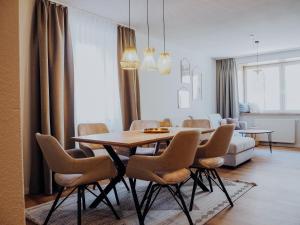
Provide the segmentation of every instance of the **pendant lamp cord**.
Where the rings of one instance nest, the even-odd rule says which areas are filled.
[[[150,42],[149,39],[150,39],[149,32],[150,34],[149,27],[149,11],[148,13],[149,9],[149,0],[147,0],[147,24],[148,38],[148,49],[150,45],[149,42]]]
[[[259,61],[258,57],[259,58],[258,50],[259,48],[259,41],[255,41],[257,49],[256,59],[257,63],[257,67],[256,65],[257,69],[256,67],[257,71],[258,74],[259,69],[258,71],[259,67],[259,64],[258,66]]]
[[[165,39],[166,39],[165,35],[166,37],[165,32],[165,0],[163,0],[163,31],[164,45],[164,54],[165,52],[165,48],[166,50],[165,45]]]
[[[131,47],[131,34],[130,36],[131,28],[131,16],[130,18],[131,14],[131,0],[129,0],[129,30],[128,35],[129,43],[129,47]]]

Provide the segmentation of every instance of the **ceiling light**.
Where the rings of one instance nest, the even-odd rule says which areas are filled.
[[[157,70],[157,66],[154,58],[155,50],[154,48],[150,48],[150,40],[149,23],[149,0],[147,0],[147,24],[148,38],[147,47],[144,51],[144,57],[142,65],[142,69],[148,71],[153,71]]]
[[[134,70],[138,69],[140,63],[136,48],[132,45],[131,41],[130,30],[130,14],[131,4],[130,0],[129,1],[129,33],[128,31],[129,46],[125,48],[120,63],[122,69],[125,70]]]
[[[164,47],[164,51],[161,53],[160,54],[158,61],[158,69],[160,74],[163,75],[169,75],[171,72],[171,60],[170,53],[165,51],[166,41],[165,42],[166,37],[165,32],[165,0],[163,0],[163,29]]]

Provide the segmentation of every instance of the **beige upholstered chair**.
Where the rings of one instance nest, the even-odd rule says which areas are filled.
[[[156,196],[160,191],[162,187],[166,187],[181,207],[188,218],[189,224],[193,224],[180,190],[179,184],[189,178],[190,174],[189,167],[193,163],[199,140],[201,134],[197,131],[184,131],[177,134],[173,139],[165,151],[160,156],[146,156],[136,155],[131,157],[128,163],[126,173],[129,179],[136,208],[140,224],[144,224],[144,219],[152,204],[150,204],[153,195]],[[137,198],[134,179],[138,179],[147,181],[151,181],[140,205]],[[143,214],[140,210],[147,199]]]
[[[172,123],[170,119],[168,118],[166,118],[162,121],[160,121],[160,127],[172,127]]]
[[[100,192],[104,192],[97,182],[101,180],[109,179],[113,178],[117,175],[117,171],[112,160],[107,156],[102,156],[90,158],[77,159],[73,158],[66,152],[55,138],[49,135],[44,135],[37,133],[36,138],[50,169],[55,173],[55,180],[57,184],[61,186],[54,202],[44,223],[47,224],[52,214],[56,209],[65,199],[61,203],[57,204],[65,187],[74,188],[71,193],[73,193],[77,188],[77,202],[78,224],[81,224],[81,211],[82,205],[85,210],[85,197],[84,193],[90,184],[96,184],[98,187]],[[117,219],[120,219],[113,207],[106,195],[105,194],[105,199],[108,206],[110,207]]]
[[[142,130],[148,128],[156,128],[160,127],[160,125],[159,121],[151,120],[135,120],[131,123],[130,130],[130,131],[137,130]],[[156,147],[158,146],[154,145],[146,145],[137,148],[136,153],[138,155],[151,155],[149,156],[155,155],[158,149]]]
[[[223,158],[227,153],[229,146],[234,130],[234,125],[223,125],[216,129],[216,130],[206,144],[202,145],[198,148],[192,168],[196,168],[196,176],[200,178],[203,172],[208,179],[211,191],[213,191],[212,185],[212,181],[224,192],[231,206],[233,206],[232,200],[228,194],[226,189],[223,183],[216,170],[216,168],[220,167],[225,163]],[[190,206],[190,210],[192,210],[195,192],[197,187],[196,181],[195,180],[193,188],[191,201]],[[215,181],[218,180],[219,184]]]
[[[78,135],[81,136],[96,134],[108,133],[109,129],[107,128],[106,124],[102,123],[83,123],[78,125]],[[79,145],[81,149],[85,151],[87,155],[91,157],[104,155],[109,156],[108,152],[104,149],[104,146],[100,144],[86,143],[80,142]],[[122,155],[118,155],[124,164],[127,164],[128,161],[128,157]],[[118,205],[120,204],[117,192],[116,187],[113,188],[115,195],[116,201]],[[126,182],[123,177],[122,181],[128,191],[129,191],[129,188]]]
[[[182,124],[182,127],[191,128],[211,128],[211,125],[209,120],[207,119],[186,119],[188,120],[184,120]],[[203,144],[209,140],[211,134],[203,134],[200,139],[200,143]]]

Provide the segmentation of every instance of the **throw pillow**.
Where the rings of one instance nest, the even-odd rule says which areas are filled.
[[[236,118],[227,118],[226,121],[227,119],[227,124],[234,124],[235,126],[235,130],[240,130],[241,128],[239,124],[239,120]]]

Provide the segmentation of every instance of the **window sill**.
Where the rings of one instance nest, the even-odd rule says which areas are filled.
[[[257,112],[253,113],[249,112],[251,113],[240,113],[240,116],[255,115],[283,115],[283,116],[287,115],[287,116],[291,115],[300,116],[300,112]]]

